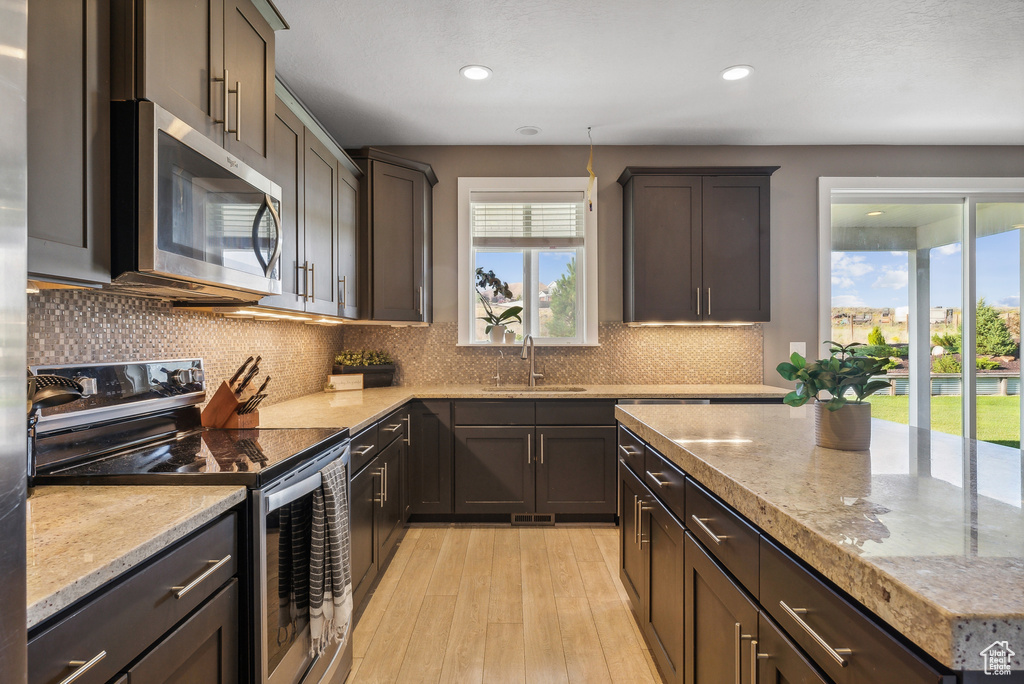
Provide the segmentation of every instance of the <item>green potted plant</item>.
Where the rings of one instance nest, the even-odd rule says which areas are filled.
[[[856,348],[864,346],[857,342],[846,346],[827,340],[830,347],[830,357],[809,363],[798,353],[792,354],[789,362],[780,363],[776,369],[784,379],[797,382],[796,389],[784,397],[784,402],[792,407],[802,406],[813,398],[815,402],[816,445],[823,447],[844,450],[865,450],[869,448],[871,435],[870,404],[863,400],[872,394],[891,385],[888,381],[872,379],[883,374],[887,360],[855,355]],[[851,390],[856,399],[852,400],[846,396]]]
[[[491,342],[497,344],[503,342],[507,325],[514,321],[522,324],[521,314],[523,310],[522,306],[511,306],[498,313],[495,312],[483,291],[490,289],[495,297],[502,296],[508,299],[512,299],[513,295],[507,283],[497,278],[493,271],[483,271],[482,267],[477,267],[476,272],[476,286],[477,294],[485,310],[485,315],[477,318],[486,322],[485,334],[489,334]]]
[[[363,387],[386,387],[392,384],[396,368],[393,360],[387,352],[374,350],[343,350],[335,355],[333,369],[335,374],[363,374]]]

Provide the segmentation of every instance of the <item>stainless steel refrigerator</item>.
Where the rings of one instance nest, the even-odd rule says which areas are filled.
[[[0,681],[21,684],[27,680],[26,595],[26,541],[25,526],[26,504],[26,296],[27,242],[26,204],[27,180],[26,137],[26,78],[27,0],[3,0],[0,4]]]

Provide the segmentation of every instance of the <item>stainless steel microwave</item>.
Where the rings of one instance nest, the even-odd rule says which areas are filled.
[[[149,101],[112,102],[112,289],[183,302],[248,302],[283,292],[279,265],[283,236],[280,219],[281,188],[161,107]]]

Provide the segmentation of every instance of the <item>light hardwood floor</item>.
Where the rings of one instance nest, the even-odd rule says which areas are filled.
[[[661,682],[618,579],[617,530],[612,527],[562,527],[522,528],[473,526],[410,527],[352,635],[355,661],[349,684],[408,682],[547,683],[598,684],[604,682],[636,684]]]

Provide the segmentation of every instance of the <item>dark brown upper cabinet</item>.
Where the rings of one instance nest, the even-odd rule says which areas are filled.
[[[109,222],[110,218],[110,122],[109,111],[110,87],[110,4],[105,0],[34,0],[28,23],[28,48],[32,56],[28,63],[27,123],[28,177],[28,277],[61,282],[91,284],[110,282]]]
[[[275,43],[274,28],[286,26],[280,16],[272,15],[273,25],[250,0],[113,0],[112,37],[113,46],[112,99],[143,99],[155,102],[262,173],[269,173],[269,158],[273,151],[275,69],[274,52]]]
[[[359,284],[358,302],[363,316],[372,320],[430,322],[432,309],[431,282],[432,243],[431,236],[432,212],[432,188],[438,180],[430,165],[402,158],[371,147],[348,152],[365,175],[359,194],[358,262]]]
[[[627,167],[618,180],[623,186],[623,314],[625,322],[754,322],[770,320],[770,175],[780,167],[677,168]]]

